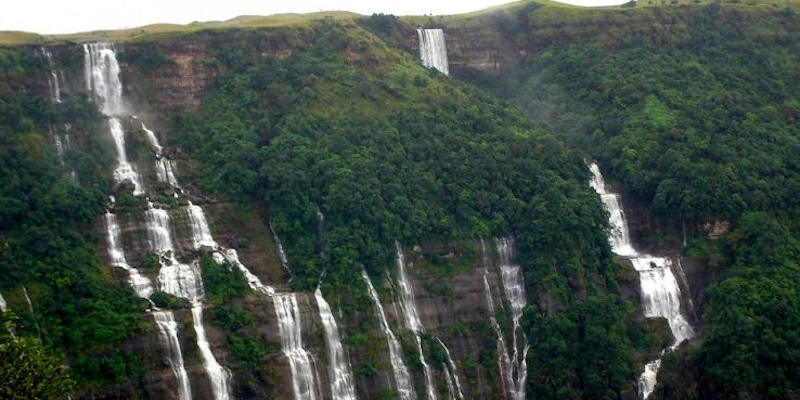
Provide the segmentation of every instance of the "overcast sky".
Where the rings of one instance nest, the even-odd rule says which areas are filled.
[[[19,30],[46,34],[69,33],[103,29],[119,29],[164,22],[184,24],[195,21],[225,20],[240,15],[268,15],[278,13],[303,13],[319,11],[344,10],[362,14],[389,13],[397,15],[450,14],[469,12],[508,2],[510,0],[450,0],[446,1],[424,0],[228,0],[5,0],[5,4],[0,7],[0,30]],[[618,4],[625,2],[618,0],[565,0],[572,4],[591,6]]]

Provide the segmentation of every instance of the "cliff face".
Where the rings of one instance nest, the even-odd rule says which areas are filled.
[[[236,249],[242,262],[263,282],[283,292],[290,291],[289,275],[280,262],[266,212],[257,205],[246,207],[217,201],[195,188],[192,160],[182,159],[179,149],[169,147],[168,119],[175,111],[197,108],[218,75],[224,71],[218,59],[226,55],[212,53],[209,43],[218,39],[214,33],[201,33],[151,42],[131,42],[119,47],[125,95],[166,147],[165,151],[175,162],[177,175],[192,202],[204,208],[213,236],[221,246]],[[465,398],[503,399],[505,387],[498,368],[497,339],[488,321],[492,316],[508,314],[496,251],[489,251],[490,265],[484,265],[477,251],[449,244],[424,244],[408,252],[408,269],[418,311],[425,330],[425,354],[432,368],[440,397],[446,398],[445,371],[449,368],[435,342],[436,337],[447,346],[455,364]],[[285,399],[293,397],[291,369],[283,353],[273,298],[253,293],[223,304],[207,304],[205,325],[211,348],[218,361],[232,372],[234,399],[268,398]],[[458,79],[484,74],[499,75],[519,67],[528,53],[541,48],[547,37],[519,41],[515,35],[492,26],[489,31],[465,27],[447,28],[446,37],[452,75]],[[395,387],[385,337],[376,324],[363,336],[350,335],[360,324],[376,322],[372,308],[369,315],[334,310],[353,369],[358,398],[367,399],[389,396]],[[165,348],[150,314],[144,314],[145,332],[123,345],[133,354],[139,354],[144,373],[134,381],[105,387],[86,397],[177,399],[177,381],[165,355]],[[297,293],[303,341],[314,362],[321,398],[331,398],[326,344],[317,306],[312,293]],[[394,267],[388,266],[392,278],[374,279],[389,321],[402,342],[416,390],[424,398],[425,379],[421,366],[414,359],[414,337],[404,326]],[[174,310],[181,347],[194,399],[212,398],[212,391],[198,347],[191,313],[186,307]],[[142,267],[150,253],[142,210],[119,215],[123,245],[131,265]],[[236,334],[256,342],[265,350],[253,360],[244,361],[236,355],[229,326],[219,325],[211,316],[222,306],[249,314],[253,320]],[[146,186],[157,186],[152,159],[141,129],[135,121],[126,121],[132,161],[143,176]],[[189,259],[196,256],[184,200],[169,208],[178,259]],[[704,288],[709,280],[701,261],[686,259],[682,262],[689,284],[683,289],[698,307],[686,313],[694,316],[705,300]],[[80,93],[86,84],[72,54],[81,52],[79,45],[63,45],[53,50],[67,74],[66,96]],[[262,41],[257,56],[287,57],[300,42],[303,32],[280,35]],[[639,245],[642,237],[671,229],[662,221],[656,221],[646,211],[631,205],[631,224]],[[636,279],[629,276],[620,283],[623,300],[639,301],[641,296]],[[416,33],[410,30],[404,34],[411,51],[418,51]],[[484,281],[484,271],[495,306],[494,315],[489,309]],[[113,269],[118,285],[127,285],[127,272]],[[105,237],[105,223],[100,219],[95,226],[96,237]],[[162,198],[154,201],[167,201],[175,191],[161,186]],[[108,262],[105,243],[98,243],[98,254]],[[157,270],[141,270],[155,283]],[[508,342],[508,322],[500,318]],[[657,249],[660,244],[643,245],[644,249]]]

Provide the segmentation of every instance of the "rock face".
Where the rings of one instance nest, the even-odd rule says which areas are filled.
[[[498,254],[493,249],[488,252],[489,265],[483,263],[477,241],[471,245],[425,244],[407,252],[408,274],[420,320],[424,326],[422,351],[431,367],[439,398],[449,398],[448,371],[466,399],[506,399],[506,389],[497,353],[498,341],[489,318],[510,314],[501,279]],[[204,198],[191,183],[191,160],[181,160],[178,152],[170,148],[165,120],[172,110],[197,108],[222,67],[209,43],[220,39],[215,32],[204,32],[151,42],[133,42],[120,47],[125,95],[162,140],[166,153],[176,160],[178,180],[192,193],[185,196],[204,208],[213,237],[220,245],[237,250],[240,259],[261,281],[283,292],[290,290],[288,274],[281,265],[266,213],[256,207],[245,208]],[[217,324],[212,316],[221,305],[206,304],[205,325],[210,346],[220,364],[231,371],[234,399],[293,399],[292,374],[287,357],[282,352],[276,312],[269,296],[253,293],[224,305],[252,316],[251,324],[237,330],[236,337],[245,337],[263,345],[264,353],[247,363],[234,354],[232,327]],[[354,374],[358,399],[387,398],[395,388],[386,342],[371,308],[363,313],[333,309]],[[509,38],[514,36],[497,29],[452,28],[445,31],[452,76],[463,77],[480,73],[498,74],[518,66],[526,55],[537,48],[539,37],[522,44]],[[131,381],[101,389],[84,397],[105,398],[178,399],[177,380],[168,363],[151,314],[142,315],[146,330],[123,346],[139,356],[145,374]],[[410,357],[416,352],[414,335],[405,328],[394,266],[387,266],[388,275],[373,280],[392,328],[400,340],[418,398],[425,398],[425,377],[420,363]],[[297,293],[304,346],[313,361],[318,398],[331,399],[324,334],[313,294]],[[194,399],[213,399],[188,308],[174,310],[182,352]],[[142,204],[131,212],[118,214],[123,246],[129,262],[156,283],[158,269],[146,266],[151,255]],[[645,207],[626,205],[636,246],[643,249],[662,249],[674,242],[643,239],[674,228],[654,218]],[[168,208],[177,259],[188,262],[198,254],[190,238],[192,234],[184,199]],[[124,121],[129,140],[131,162],[142,172],[144,186],[157,186],[151,156],[136,121]],[[702,260],[681,259],[687,282],[682,290],[701,311],[709,278]],[[257,57],[290,55],[297,44],[293,36],[283,31],[267,39],[255,39],[246,33],[236,33],[241,40],[262,40]],[[63,96],[67,97],[84,87],[79,66],[62,65],[67,77]],[[641,295],[635,273],[620,282],[622,298],[639,302]],[[149,54],[152,66],[125,60],[124,54]],[[56,60],[70,52],[79,52],[79,46],[65,45],[53,49]],[[416,31],[408,31],[408,49],[418,52]],[[114,268],[113,273],[120,285],[127,285],[127,272]],[[350,334],[363,324],[376,327],[363,335]],[[106,233],[101,219],[94,228],[97,238]],[[105,245],[100,241],[97,251],[101,258],[108,261]],[[494,302],[494,313],[488,308],[487,285]],[[443,359],[441,343],[446,346],[452,360]],[[305,35],[299,27],[294,35]]]

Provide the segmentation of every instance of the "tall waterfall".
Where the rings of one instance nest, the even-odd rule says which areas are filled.
[[[122,96],[122,85],[119,79],[120,69],[113,46],[105,43],[94,43],[92,44],[84,44],[85,76],[87,83],[87,89],[102,100],[102,113],[108,116],[115,116],[125,114],[125,108]]]
[[[6,301],[3,297],[1,293],[0,294],[0,312],[1,312],[5,313],[7,310],[7,305]]]
[[[445,40],[444,34],[442,29],[427,29],[419,28],[417,31],[419,43],[420,56],[423,66],[430,68],[434,68],[446,75],[449,75],[449,70]]]
[[[596,163],[592,163],[589,167],[594,177],[590,184],[601,197],[603,203],[609,214],[609,222],[613,229],[609,240],[612,246],[612,250],[618,255],[630,258],[635,270],[639,273],[642,293],[642,301],[645,317],[663,317],[667,319],[675,341],[671,347],[675,347],[685,340],[694,336],[694,330],[681,313],[681,291],[671,268],[672,261],[668,258],[658,257],[638,253],[633,247],[631,243],[627,225],[616,194],[608,193],[601,173]],[[655,387],[657,374],[661,361],[657,359],[647,364],[639,379],[638,385],[641,398],[646,400]]]
[[[392,366],[397,390],[401,400],[412,400],[416,399],[416,394],[406,365],[402,358],[402,350],[400,345],[390,327],[386,318],[385,313],[374,287],[365,270],[361,270],[361,274],[367,286],[369,295],[373,301],[376,311],[381,322],[381,326],[387,339],[390,357],[390,361]]]
[[[207,374],[210,380],[215,400],[228,400],[230,396],[230,373],[217,362],[210,348],[202,321],[202,305],[200,301],[204,296],[202,278],[197,260],[187,265],[177,260],[171,234],[169,213],[150,204],[145,214],[149,248],[158,254],[161,266],[158,275],[159,289],[163,292],[192,301],[192,313],[197,342]],[[127,161],[124,132],[120,118],[132,117],[126,108],[122,93],[122,86],[119,76],[120,69],[113,46],[109,44],[85,44],[84,49],[84,71],[87,90],[101,102],[103,114],[109,117],[109,129],[116,146],[118,165],[114,172],[115,181],[120,182],[130,180],[134,185],[134,195],[144,194],[144,188],[134,166]],[[170,343],[177,343],[177,330],[171,330],[170,318],[174,321],[171,313],[156,311],[154,317],[168,346],[168,357],[179,384],[180,399],[189,398],[189,384],[182,367],[182,357],[179,346],[174,346]],[[109,252],[113,265],[128,269],[134,289],[144,298],[153,292],[148,280],[146,285],[136,270],[130,267],[125,259],[118,227],[114,214],[108,213],[106,217],[108,233]],[[141,124],[158,158],[162,158],[161,147],[154,134]],[[163,180],[177,187],[172,171],[164,169]]]
[[[46,58],[48,63],[49,71],[48,82],[49,92],[51,96],[51,101],[57,103],[61,103],[61,92],[58,74],[56,72],[54,68],[52,59],[52,55],[50,51],[43,47],[42,46],[41,50],[43,54]]]
[[[293,390],[295,395],[295,400],[314,400],[318,398],[318,389],[310,354],[304,349],[302,335],[302,323],[296,296],[292,293],[287,294],[281,294],[273,296],[273,301],[278,320],[282,348],[289,361],[292,377]]]
[[[121,232],[115,215],[107,211],[105,216],[106,222],[108,251],[112,266],[126,270],[129,275],[129,282],[132,287],[138,296],[142,298],[149,298],[153,292],[153,288],[150,279],[143,275],[136,269],[130,266],[127,261],[122,247]]]
[[[85,71],[87,82],[87,88],[102,102],[102,113],[109,117],[109,130],[116,145],[118,165],[114,172],[114,180],[118,183],[128,180],[134,184],[134,195],[143,195],[143,187],[138,174],[133,165],[127,161],[124,132],[120,121],[116,116],[124,115],[125,109],[122,97],[122,86],[119,76],[120,69],[112,46],[107,44],[84,44],[85,63]]]
[[[167,359],[178,381],[178,400],[191,400],[192,396],[189,378],[184,366],[184,362],[177,334],[177,324],[171,311],[165,311],[159,310],[152,313],[160,333],[160,337],[162,344],[167,350]]]
[[[356,400],[354,385],[354,380],[352,374],[349,360],[344,351],[336,321],[332,313],[329,305],[322,295],[320,288],[318,286],[314,293],[315,298],[319,309],[320,319],[323,325],[325,333],[326,346],[328,351],[329,367],[329,377],[332,395],[332,400]]]
[[[192,304],[192,312],[194,324],[194,328],[197,336],[197,343],[200,350],[204,365],[210,380],[215,400],[226,400],[230,399],[230,386],[229,388],[230,373],[221,366],[217,361],[211,350],[206,335],[203,323],[203,314],[202,303],[195,301]]]
[[[453,388],[452,385],[449,385],[451,394],[451,400],[455,398],[457,394],[458,399],[464,399],[463,393],[458,375],[458,371],[456,365],[451,356],[451,354],[447,346],[442,342],[440,338],[436,337],[437,342],[439,343],[445,352],[447,359],[447,364],[444,369],[446,373],[446,377],[448,381],[455,381],[455,387]],[[449,372],[447,367],[449,366]],[[455,391],[451,390],[455,389]]]
[[[425,359],[421,344],[420,334],[424,331],[424,327],[419,317],[417,310],[413,291],[413,287],[407,277],[405,269],[405,263],[404,254],[399,242],[395,241],[396,253],[397,255],[396,260],[398,271],[398,282],[400,287],[401,297],[401,308],[403,312],[406,328],[413,332],[416,340],[419,355],[425,377],[427,395],[429,400],[436,400],[437,397],[431,368]]]
[[[529,347],[525,333],[521,331],[520,323],[524,308],[527,302],[523,277],[520,266],[512,263],[513,253],[513,240],[509,238],[498,238],[496,242],[500,263],[501,278],[505,295],[511,306],[512,322],[512,354],[511,358],[512,374],[512,386],[509,390],[512,400],[524,400],[526,391],[527,367],[526,359]],[[521,345],[523,350],[519,351]]]
[[[484,267],[483,274],[484,291],[486,296],[487,306],[489,313],[490,323],[495,333],[497,340],[498,366],[504,393],[508,393],[514,388],[512,372],[511,360],[508,354],[507,348],[502,330],[495,316],[495,310],[494,301],[488,279],[488,270],[490,263],[484,239],[481,238],[482,263]]]

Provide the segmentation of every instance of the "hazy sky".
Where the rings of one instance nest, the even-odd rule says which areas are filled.
[[[103,29],[129,28],[153,23],[166,22],[183,24],[196,21],[224,20],[240,15],[264,15],[293,12],[300,13],[335,10],[345,10],[362,14],[389,13],[397,15],[452,14],[474,11],[499,4],[507,3],[511,0],[454,0],[445,1],[423,0],[215,0],[7,0],[0,10],[0,30],[20,30],[47,34],[66,33]],[[619,4],[625,2],[618,0],[565,0],[572,4],[592,6]]]

